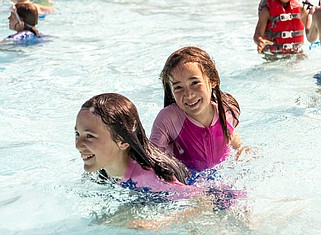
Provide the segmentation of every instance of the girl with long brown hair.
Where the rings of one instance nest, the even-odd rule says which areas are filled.
[[[190,169],[201,171],[205,169],[210,168],[225,160],[229,153],[231,146],[236,149],[240,147],[240,139],[234,129],[239,123],[238,119],[240,112],[239,103],[229,94],[220,90],[220,79],[215,65],[208,53],[198,47],[188,46],[180,49],[172,53],[167,60],[160,75],[162,80],[164,91],[164,107],[157,116],[154,122],[150,139],[152,143],[164,151],[172,154],[186,165]]]

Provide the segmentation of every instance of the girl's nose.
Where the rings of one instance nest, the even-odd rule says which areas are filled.
[[[84,146],[83,142],[81,138],[76,138],[75,141],[75,147],[79,150],[83,149],[84,147]]]
[[[187,88],[188,89],[185,89],[184,93],[185,97],[189,98],[190,97],[192,96],[192,93],[191,89]]]

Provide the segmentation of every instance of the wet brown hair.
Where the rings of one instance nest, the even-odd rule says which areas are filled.
[[[183,183],[187,184],[187,178],[191,175],[185,165],[175,158],[161,151],[150,142],[146,136],[145,131],[141,123],[136,107],[128,98],[116,93],[105,93],[93,97],[84,103],[81,108],[94,108],[94,114],[100,117],[108,130],[110,131],[112,138],[115,142],[120,140],[130,144],[130,157],[136,161],[145,169],[152,168],[159,177],[170,182],[176,179]]]
[[[192,46],[188,46],[179,49],[171,54],[167,60],[160,75],[160,79],[162,80],[164,91],[164,107],[176,102],[172,93],[170,85],[170,80],[172,77],[172,73],[175,68],[180,65],[191,62],[199,64],[202,73],[208,77],[211,83],[215,83],[216,85],[212,90],[212,99],[218,106],[219,118],[226,141],[230,139],[231,135],[227,127],[226,118],[226,112],[231,111],[232,115],[236,120],[238,125],[239,121],[235,112],[240,113],[240,108],[238,103],[233,96],[220,90],[220,80],[219,75],[214,62],[211,58],[208,53],[201,49],[197,47]]]
[[[21,19],[24,23],[24,30],[28,30],[35,34],[37,36],[39,36],[39,32],[38,31],[35,27],[38,23],[38,9],[36,5],[32,3],[22,3],[24,2],[15,4],[16,10],[17,8],[17,13]]]

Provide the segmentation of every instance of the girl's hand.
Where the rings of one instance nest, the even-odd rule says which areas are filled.
[[[315,13],[316,8],[317,7],[313,6],[309,9],[308,15],[309,14],[313,15],[314,11]]]
[[[242,160],[246,155],[250,154],[254,154],[256,153],[258,149],[257,147],[243,146],[238,149],[237,148],[236,155],[236,160]]]
[[[259,37],[258,40],[259,42],[257,44],[257,49],[258,53],[262,53],[266,45],[273,45],[273,42],[270,41],[262,38],[263,37]]]
[[[150,230],[155,232],[159,232],[160,230],[170,226],[174,223],[179,221],[183,221],[186,222],[187,218],[190,218],[188,216],[195,214],[200,211],[198,211],[193,209],[188,209],[186,210],[181,212],[177,212],[177,214],[172,216],[168,216],[160,219],[151,220],[143,219],[137,219],[132,221],[127,224],[127,227],[133,229],[146,230]]]

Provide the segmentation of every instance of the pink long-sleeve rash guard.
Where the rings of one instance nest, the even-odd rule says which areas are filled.
[[[160,111],[154,122],[150,138],[152,143],[163,151],[173,155],[180,160],[190,169],[201,171],[205,169],[211,168],[217,164],[225,160],[228,155],[230,150],[229,143],[224,140],[224,136],[221,124],[217,116],[212,120],[212,124],[208,127],[205,127],[187,115],[183,110],[178,107],[176,103],[173,103]],[[230,112],[226,112],[227,123],[230,133],[233,133],[235,127],[230,124],[235,122]],[[217,104],[213,102],[213,105],[217,112]]]

